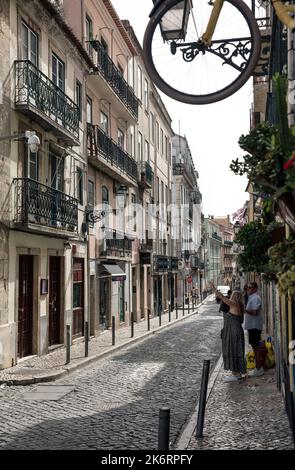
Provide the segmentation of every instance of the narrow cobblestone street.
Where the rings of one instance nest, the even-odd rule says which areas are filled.
[[[190,417],[196,405],[200,388],[203,360],[210,359],[212,369],[221,353],[220,331],[222,323],[222,318],[214,301],[207,301],[196,314],[147,339],[113,355],[109,358],[100,360],[84,369],[73,373],[68,377],[55,381],[54,385],[72,385],[74,389],[57,401],[37,401],[25,399],[24,394],[35,390],[37,385],[10,387],[4,386],[0,390],[1,417],[0,422],[0,445],[2,449],[157,449],[158,418],[159,408],[164,405],[171,409],[171,448]]]

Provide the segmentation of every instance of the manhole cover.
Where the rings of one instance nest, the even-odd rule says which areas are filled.
[[[60,399],[66,395],[74,390],[75,388],[74,386],[66,385],[38,385],[36,389],[31,392],[23,393],[25,394],[21,397],[25,400],[44,401],[56,401]]]

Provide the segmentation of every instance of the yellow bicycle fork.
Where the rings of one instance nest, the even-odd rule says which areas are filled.
[[[201,38],[201,42],[207,46],[210,46],[215,29],[223,6],[224,0],[215,0],[212,4],[213,8],[210,16],[206,31],[204,33]],[[284,25],[291,29],[295,29],[295,19],[289,16],[289,13],[295,12],[295,5],[290,5],[284,4],[279,0],[272,0],[272,4],[278,18]]]

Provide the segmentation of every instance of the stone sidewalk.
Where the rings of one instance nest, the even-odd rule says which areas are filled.
[[[201,305],[209,299],[209,296],[195,307],[194,312],[191,305],[190,310],[179,308],[177,314],[175,310],[171,313],[170,323],[168,312],[161,315],[161,327],[158,316],[150,319],[150,331],[148,331],[147,321],[142,321],[134,324],[134,336],[131,338],[131,326],[123,326],[116,330],[115,337],[115,345],[112,347],[112,334],[111,330],[106,330],[95,337],[91,338],[88,344],[88,357],[85,357],[85,346],[84,337],[73,341],[70,352],[71,359],[69,364],[66,364],[66,348],[62,346],[43,356],[33,356],[20,360],[16,366],[0,371],[0,384],[15,385],[27,385],[35,383],[53,381],[66,375],[71,372],[83,367],[101,358],[112,354],[119,349],[126,347],[137,341],[141,341],[148,337],[177,322],[182,321],[190,315],[196,314]]]
[[[239,382],[224,383],[223,379],[224,374],[222,357],[220,359],[209,379],[203,438],[199,439],[195,438],[198,408],[194,413],[177,443],[176,449],[181,450],[280,450],[294,450],[294,443],[291,430],[285,409],[282,392],[278,391],[276,383],[276,369],[266,370],[263,376],[255,378],[248,377]]]

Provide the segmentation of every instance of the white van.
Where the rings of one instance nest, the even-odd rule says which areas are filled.
[[[217,286],[216,288],[219,292],[225,296],[226,296],[228,292],[230,289],[230,287],[228,286],[220,285],[222,286]],[[216,294],[216,302],[219,303],[220,301],[220,300],[217,296]]]

